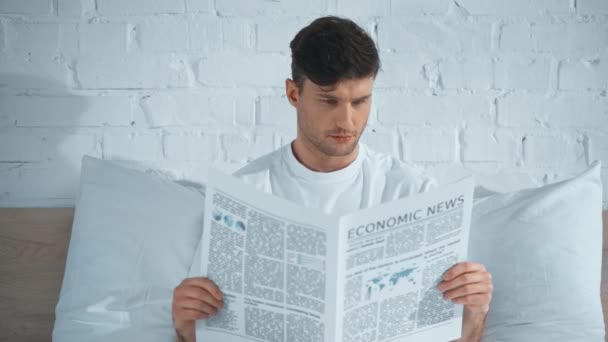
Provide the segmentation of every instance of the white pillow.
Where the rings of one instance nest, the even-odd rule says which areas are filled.
[[[173,289],[186,277],[202,230],[204,206],[204,195],[198,191],[161,178],[123,167],[112,162],[85,156],[82,160],[80,191],[77,202],[62,287],[56,311],[56,319],[53,332],[53,341],[128,341],[132,340],[161,341],[173,341],[175,336],[172,324],[171,307]]]
[[[588,169],[574,178],[537,188],[508,193],[489,195],[476,201],[473,208],[470,242],[469,260],[483,263],[493,276],[494,290],[482,341],[543,341],[596,342],[604,341],[605,330],[600,295],[602,250],[602,187],[600,175],[601,162],[595,161]]]

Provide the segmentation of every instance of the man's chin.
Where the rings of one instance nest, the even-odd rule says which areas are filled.
[[[328,146],[324,146],[322,152],[328,156],[337,157],[346,156],[350,154],[356,149],[358,142],[357,140],[354,141],[347,144],[333,142]]]

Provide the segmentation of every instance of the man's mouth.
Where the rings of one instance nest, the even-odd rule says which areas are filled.
[[[331,137],[338,142],[345,142],[351,139],[353,137],[351,136],[340,136],[332,135]]]

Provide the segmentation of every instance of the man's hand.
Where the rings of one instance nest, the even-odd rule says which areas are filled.
[[[439,283],[438,288],[443,294],[444,299],[449,300],[455,303],[464,305],[463,320],[463,334],[461,341],[479,341],[483,330],[483,325],[488,311],[492,296],[493,287],[491,274],[487,272],[483,264],[472,262],[461,262],[453,266],[444,273],[443,277],[443,281]]]
[[[173,323],[180,341],[188,342],[195,341],[195,320],[206,319],[216,314],[224,305],[222,292],[210,279],[202,277],[184,279],[174,290],[172,309]]]

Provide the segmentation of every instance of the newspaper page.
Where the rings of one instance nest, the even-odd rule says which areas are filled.
[[[338,231],[338,218],[262,192],[238,179],[210,168],[206,196],[204,226],[201,244],[201,273],[215,282],[224,294],[224,307],[217,315],[205,320],[197,321],[196,335],[197,341],[247,342],[253,341],[286,342],[313,342],[332,341],[335,334],[335,300],[338,289],[335,282],[337,251],[331,244],[336,244]]]
[[[472,177],[427,193],[419,194],[339,217],[299,205],[263,192],[235,178],[210,168],[207,186],[200,272],[216,283],[224,294],[225,307],[215,316],[197,322],[196,341],[244,342],[249,341],[279,342],[394,341],[451,340],[461,337],[462,306],[444,300],[436,286],[443,272],[466,256],[473,187]]]
[[[458,262],[464,261],[467,255],[474,183],[471,175],[459,181],[428,192],[404,198],[372,208],[362,210],[343,216],[340,223],[340,240],[338,284],[341,302],[337,303],[339,319],[336,341],[353,342],[396,341],[450,341],[461,337],[463,306],[444,299],[437,287],[445,271]]]

